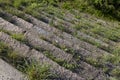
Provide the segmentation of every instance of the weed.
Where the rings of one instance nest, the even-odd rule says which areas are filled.
[[[120,56],[120,44],[118,43],[114,48],[113,52],[112,53],[117,56]]]
[[[1,58],[2,56],[5,57],[3,56],[8,54],[6,53],[12,52],[8,47],[7,45],[2,42],[0,42],[0,55],[2,55]]]
[[[44,64],[40,65],[37,63],[34,62],[28,66],[25,72],[27,74],[28,74],[29,79],[32,80],[38,80],[47,79],[51,79],[55,77],[56,75],[50,72],[50,66]]]
[[[45,55],[51,59],[56,62],[60,65],[64,67],[73,71],[78,67],[78,65],[74,63],[70,63],[64,60],[55,58],[52,54],[49,54],[51,53],[47,51],[43,52],[45,53]]]
[[[85,59],[87,60],[86,61],[90,64],[96,67],[101,67],[102,65],[101,64],[103,63],[98,62],[98,60],[94,58],[89,57]]]
[[[103,58],[103,62],[107,62],[111,63],[115,65],[118,65],[120,62],[120,56],[116,55],[104,55]]]
[[[115,78],[115,77],[111,77],[108,79],[113,80],[119,80]]]
[[[19,17],[24,19],[25,20],[29,22],[31,22],[31,19],[25,16],[24,12],[21,12],[14,8],[10,7],[6,7],[5,10],[7,12],[13,14],[11,15],[15,15]]]
[[[13,34],[12,33],[6,30],[2,29],[0,29],[0,32],[3,32],[8,34],[9,35]]]
[[[23,34],[14,34],[10,35],[13,36],[11,37],[19,41],[26,42],[26,40]]]
[[[8,34],[9,35],[13,38],[17,40],[22,42],[27,43],[27,40],[26,40],[24,35],[22,34],[17,33],[13,33],[3,29],[0,29],[0,31],[1,31]]]
[[[104,27],[97,26],[91,30],[93,32],[107,38],[111,40],[115,41],[119,40],[120,36],[119,37],[120,33],[119,35],[119,30],[113,30],[109,29],[108,31],[108,29]]]
[[[111,75],[115,76],[119,79],[120,78],[119,74],[120,76],[120,68],[118,67],[116,68],[111,71]]]

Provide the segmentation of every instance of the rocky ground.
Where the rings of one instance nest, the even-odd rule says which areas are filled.
[[[57,75],[59,77],[55,78],[48,78],[51,80],[119,80],[120,78],[120,55],[119,57],[120,49],[120,23],[116,21],[110,21],[99,19],[94,16],[84,13],[73,10],[74,11],[60,11],[62,10],[56,8],[54,11],[50,10],[51,11],[40,10],[42,11],[37,11],[35,12],[39,15],[37,17],[31,14],[23,12],[19,10],[12,8],[11,9],[15,11],[9,11],[1,9],[0,10],[0,42],[3,43],[9,47],[18,56],[27,58],[29,60],[35,60],[39,64],[44,65],[42,64],[46,64],[50,66],[50,72]],[[16,67],[19,63],[16,59],[11,58],[6,51],[0,49],[0,80],[28,80],[27,74],[23,72]]]

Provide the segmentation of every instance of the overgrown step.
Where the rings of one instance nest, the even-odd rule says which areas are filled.
[[[99,80],[97,79],[103,80],[107,80],[107,78],[118,77],[119,73],[119,56],[115,55],[119,53],[119,45],[115,45],[119,42],[119,36],[115,34],[120,31],[119,30],[118,24],[115,28],[110,27],[112,26],[108,27],[111,29],[107,29],[108,24],[101,21],[97,21],[99,22],[97,23],[96,19],[90,19],[89,15],[85,15],[83,14],[82,18],[78,19],[74,17],[77,17],[68,12],[68,13],[62,12],[63,15],[59,15],[59,10],[56,8],[55,14],[49,14],[49,11],[40,12],[36,10],[35,12],[33,11],[35,10],[28,12],[30,11],[23,12],[25,11],[13,10],[7,8],[6,12],[2,11],[0,11],[0,16],[3,18],[0,18],[0,30],[1,31],[0,41],[4,42],[14,49],[15,52],[18,52],[19,55],[24,53],[24,51],[20,52],[20,50],[25,50],[20,46],[22,45],[26,45],[25,49],[29,50],[23,55],[29,57],[30,59],[34,59],[33,58],[39,62],[39,56],[41,61],[40,64],[44,63],[48,62],[49,64],[58,64],[59,67],[65,70],[69,69],[70,70],[67,70],[71,72],[71,74],[67,73],[69,75],[74,74],[79,77],[83,79],[92,80]],[[62,75],[64,72],[57,73],[62,69],[57,69],[54,65],[51,65],[51,72],[56,73],[54,74],[58,73],[62,79],[70,79],[70,77],[65,78],[67,77],[64,75],[66,74]],[[107,31],[109,34],[109,31],[113,31],[110,33],[111,35],[106,35]],[[45,62],[45,59],[53,61],[51,62],[50,63],[47,61]],[[68,62],[67,64],[63,65],[63,61]],[[20,39],[18,34],[22,35],[22,38]],[[79,26],[74,28],[74,24],[76,26],[77,23],[78,25]],[[41,53],[44,57],[44,59],[41,58]],[[75,68],[70,69],[72,64],[72,66],[75,67]],[[49,24],[54,23],[55,25],[50,26],[52,25]],[[62,23],[62,28],[64,28],[65,29],[61,29],[61,25]],[[60,59],[61,60],[63,60],[61,65]],[[116,39],[112,39],[112,35],[114,38]],[[100,29],[102,31],[97,31]],[[17,46],[18,47],[13,47],[13,46]],[[46,53],[51,55],[45,55],[47,54]],[[87,17],[89,17],[88,19],[87,21]],[[81,22],[80,26],[79,22]],[[81,26],[81,28],[77,27]],[[58,61],[56,60],[54,59],[58,59]],[[77,64],[77,68],[76,68],[76,64]],[[55,67],[55,71],[53,68]],[[4,18],[5,20],[1,19]],[[69,65],[70,67],[68,68]]]
[[[81,41],[75,38],[74,40],[74,37],[64,32],[62,32],[55,28],[50,27],[48,24],[43,23],[43,22],[39,21],[31,16],[26,14],[25,16],[28,17],[29,20],[34,24],[46,30],[51,32],[51,34],[56,34],[67,40],[66,39],[72,42],[76,42],[76,40],[77,40],[77,43],[79,41],[80,46],[84,48],[92,51],[96,49],[95,47],[91,45],[91,47],[88,48],[87,46],[91,44],[89,44],[83,41]],[[18,19],[19,21],[16,20],[16,22],[18,22],[18,25],[22,25],[19,23],[20,19]],[[104,44],[104,46],[108,46],[108,44]],[[98,51],[102,51],[102,50],[97,49]],[[85,36],[87,37],[87,35],[84,35]],[[37,29],[40,30],[36,27],[35,28],[37,28]],[[52,33],[53,31],[54,33]],[[83,35],[83,34],[81,33]],[[83,45],[85,45],[83,46]],[[88,45],[86,46],[86,45]],[[15,18],[16,19],[16,18]],[[22,22],[21,22],[22,23]],[[23,24],[24,24],[24,23]],[[51,31],[52,30],[52,31]]]
[[[59,34],[62,34],[62,32],[58,30],[54,28],[50,27],[48,27],[50,26],[46,24],[40,21],[39,21],[31,16],[29,15],[25,15],[31,18],[30,19],[34,22],[34,23],[38,25],[39,26],[33,26],[36,30],[41,36],[41,37],[45,37],[43,38],[50,40],[48,41],[52,41],[53,44],[57,44],[56,43],[63,47],[67,45],[68,47],[73,48],[76,50],[80,51],[81,52],[82,51],[84,53],[79,53],[85,56],[90,56],[92,52],[90,53],[87,51],[79,47],[81,47],[81,46],[86,48],[90,50],[92,49],[92,51],[96,52],[96,51],[94,51],[95,50],[100,53],[102,53],[102,54],[98,54],[96,55],[100,55],[104,54],[105,53],[107,52],[100,50],[93,46],[86,43],[83,43],[79,40],[66,33],[63,32],[64,34],[63,35],[65,39],[66,39],[68,40],[63,40],[60,38],[54,35],[54,34],[55,33],[57,33],[59,32]],[[22,21],[20,21],[22,20],[17,18],[13,17],[18,20],[15,21],[19,23],[17,24],[25,27]],[[49,31],[49,33],[48,31],[47,33],[45,30]],[[53,32],[50,32],[50,31],[54,31],[54,32],[53,34]],[[93,55],[91,56],[94,56],[96,54]],[[29,25],[31,25],[30,23]],[[45,29],[42,29],[43,28]],[[71,42],[68,42],[69,41]]]
[[[30,31],[26,31],[26,32],[27,33],[23,34],[31,46],[32,45],[34,47],[40,48],[41,47],[46,49],[47,50],[51,51],[52,52],[49,54],[51,54],[57,58],[58,59],[64,60],[70,62],[68,61],[72,60],[72,55],[64,52],[63,50],[61,53],[61,50],[56,48],[53,46],[49,44],[46,44],[48,43],[41,40],[40,39],[37,35],[38,34],[34,35],[32,35],[36,32],[32,31],[30,34]],[[101,78],[104,73],[100,73],[101,71],[96,69],[92,66],[82,61],[78,61],[80,62],[76,65],[80,65],[79,66],[77,70],[77,74],[78,72],[82,77],[89,78],[95,78],[96,76],[97,80],[101,74]],[[89,72],[92,74],[88,75],[86,74],[89,74]],[[5,21],[3,21],[7,23],[9,22]],[[4,27],[3,30],[5,30]],[[24,30],[25,29],[21,30],[24,31]],[[99,76],[96,75],[99,74]],[[9,27],[8,25],[7,27]],[[12,33],[11,31],[10,33]],[[50,50],[54,50],[52,51]],[[14,26],[13,27],[14,29]],[[59,54],[61,55],[58,55]]]
[[[72,11],[68,13],[71,13],[73,15],[75,16],[74,17],[76,16],[77,18],[77,15],[80,19],[77,19],[77,21],[81,21],[79,20],[82,18],[87,21],[90,21],[92,23],[99,24],[105,27],[114,27],[118,28],[120,25],[118,21],[111,20],[107,20],[107,21],[96,17],[93,15],[81,12],[80,12],[76,10],[72,10]],[[69,17],[72,18],[73,16],[71,16]]]
[[[69,42],[64,40],[64,41],[58,37],[57,36],[55,37],[54,34],[51,33],[49,33],[44,30],[43,29],[39,28],[38,27],[34,26],[36,28],[36,30],[38,30],[39,31],[39,33],[42,37],[47,38],[49,40],[52,41],[52,43],[56,43],[56,40],[58,44],[64,47],[64,45],[66,46],[66,45],[71,48],[71,49],[74,48],[75,50],[78,50],[78,53],[84,57],[88,58],[87,57],[94,57],[95,58],[95,57],[97,58],[102,56],[102,54],[96,54],[96,55],[93,53],[93,55],[92,55],[92,52],[89,52],[87,50],[85,50],[76,46],[75,48],[71,42],[68,43]],[[24,25],[22,25],[22,23],[20,19],[17,19],[17,22],[21,22],[21,26],[24,26],[25,27]],[[98,57],[96,57],[97,55]],[[52,37],[51,34],[52,34]],[[63,44],[65,44],[63,45]],[[84,45],[83,45],[84,46]],[[95,56],[94,56],[95,55]],[[66,59],[67,59],[67,58]]]
[[[78,49],[78,51],[77,52],[81,55],[83,56],[83,59],[85,57],[87,58],[87,57],[91,57],[92,58],[94,57],[94,58],[100,58],[101,56],[103,56],[104,53],[103,54],[98,54],[97,52],[96,55],[95,54],[91,52],[91,53],[85,50],[80,48],[82,51],[79,50],[78,48],[75,48],[75,49]],[[42,38],[44,36],[45,39],[48,36],[48,38],[47,38],[49,41],[52,41],[54,43],[57,41],[55,40],[54,34],[53,37],[50,37],[51,33],[46,32],[46,31],[40,28],[37,28],[37,26],[34,26],[36,28],[36,30],[39,30],[39,32],[41,32],[40,34],[42,35]],[[68,41],[65,43],[65,42],[60,42],[60,41],[63,41],[61,40],[59,41],[59,38],[57,40],[58,43],[59,43],[59,45],[60,45],[64,47],[64,45],[61,45],[62,44],[64,43],[66,45],[66,43],[67,43],[68,46],[69,46],[69,44],[72,44],[70,43],[68,44]],[[20,22],[20,20],[18,19],[18,22]],[[71,48],[73,48],[72,45],[71,45]],[[46,33],[48,33],[47,35]],[[52,40],[51,39],[52,38]],[[87,53],[85,54],[85,53]],[[48,28],[49,29],[49,28]],[[44,35],[45,35],[45,36]],[[66,36],[67,37],[67,36]],[[84,45],[83,45],[84,46]],[[91,53],[92,53],[92,54]]]
[[[108,32],[108,34],[109,36],[110,32],[114,34],[112,34],[113,36],[117,35],[117,39],[112,39],[112,37],[108,37],[107,34],[107,33],[103,32],[105,34],[103,35],[98,34],[102,37],[105,37],[110,39],[111,40],[115,41],[116,42],[117,41],[118,43],[120,39],[119,36],[120,26],[119,28],[120,25],[118,21],[114,21],[110,20],[112,21],[106,20],[108,21],[104,20],[100,19],[101,18],[96,18],[96,17],[89,14],[78,12],[76,11],[74,14],[74,15],[82,17],[79,19],[77,19],[81,22],[82,21],[87,23],[93,26],[92,28],[91,26],[91,29],[93,29],[97,27],[98,25],[101,29],[102,30]],[[90,28],[89,26],[88,31],[90,31]],[[93,34],[95,34],[94,31]],[[102,29],[103,28],[105,29]]]
[[[75,23],[79,21],[75,18],[75,15],[71,14],[70,11],[66,10],[61,10],[58,8],[53,7],[51,8],[46,9],[48,8],[40,10],[37,11],[42,12],[46,12],[57,17],[60,17],[58,18],[65,20],[63,21],[74,23]]]
[[[101,47],[102,49],[104,49],[104,47],[107,48],[107,49],[111,47],[110,45],[107,44],[102,42],[100,40],[97,40],[97,41],[100,41],[96,43],[96,42],[94,42],[94,40],[96,41],[96,39],[93,38],[89,36],[82,33],[77,34],[77,36],[81,36],[80,38],[83,36],[85,37],[83,39],[85,39],[85,40],[87,39],[88,41],[87,42],[89,42],[89,40],[90,40],[90,42],[92,41],[92,43],[93,43],[99,46],[99,47]],[[18,25],[21,25],[22,26],[22,24],[24,24],[25,28],[27,24],[23,22],[22,24],[19,24],[19,21],[16,20],[16,21],[13,20],[12,22],[16,23],[15,22],[18,22]],[[32,26],[32,25],[28,26],[27,28],[30,28],[30,26]],[[12,17],[16,19],[15,17]],[[60,34],[59,32],[58,34]],[[65,35],[64,37],[66,37]],[[17,19],[20,20],[20,19]],[[62,34],[61,34],[60,37]],[[90,49],[91,50],[92,48]],[[88,40],[88,39],[90,39]],[[103,45],[101,46],[101,45]],[[4,15],[5,16],[5,15]],[[22,22],[22,21],[21,21]],[[57,31],[56,31],[57,32]],[[64,35],[64,34],[63,34]],[[67,39],[67,38],[66,38]],[[94,39],[94,40],[93,39]],[[102,46],[103,46],[103,47]]]
[[[72,32],[73,35],[76,32],[78,33],[77,36],[80,36],[81,34],[83,34],[82,32],[83,30],[80,31],[78,30],[77,31],[74,29],[75,26],[77,28],[78,27],[78,28],[82,28],[82,29],[85,28],[86,29],[87,28],[89,30],[89,28],[92,28],[92,26],[96,26],[96,25],[99,25],[97,23],[95,23],[96,21],[92,22],[89,21],[87,18],[84,19],[84,18],[80,18],[80,20],[79,19],[77,20],[78,23],[77,24],[74,24],[74,26],[70,26],[66,24],[69,24],[68,22],[66,23],[66,21],[64,19],[63,20],[56,17],[55,17],[56,15],[50,15],[46,13],[43,14],[44,15],[46,14],[46,16],[49,16],[51,18],[51,17],[54,17],[52,18],[52,21],[55,24],[60,26],[61,23],[64,23],[62,25],[64,24],[64,26],[61,26],[62,27],[62,29],[67,29],[68,32]],[[95,41],[95,42],[100,44],[101,43],[101,46],[102,46],[102,43],[104,44],[104,42],[109,43],[111,46],[115,43],[112,41],[107,39],[107,40],[105,40],[106,38],[103,38],[102,36],[97,35],[98,37],[96,37],[96,35],[94,35],[91,37],[91,34],[89,38],[90,38],[90,40],[88,38],[85,37],[85,35],[83,36],[83,39],[84,39],[90,42],[90,43],[93,42],[91,40]],[[71,16],[71,14],[70,13],[67,13],[68,14],[62,15],[62,16],[65,16],[63,18],[66,18],[67,19],[67,18],[71,18],[71,21],[75,16],[73,17],[73,16]],[[69,15],[69,17],[66,17],[66,15]],[[45,17],[49,21],[49,18],[48,17],[47,18]],[[101,42],[99,42],[99,40],[102,41],[102,43]],[[79,16],[80,14],[83,15],[83,14],[79,13]],[[94,36],[96,39],[93,38]],[[50,22],[51,22],[51,19],[50,19]],[[119,28],[119,26],[116,27]],[[86,35],[89,36],[89,34]],[[103,47],[106,47],[103,45]],[[74,21],[76,20],[74,19]],[[57,22],[56,24],[55,22]],[[90,22],[89,24],[88,22]],[[57,24],[57,23],[59,23],[59,24]],[[59,16],[59,13],[58,13]],[[85,34],[85,31],[84,34]],[[80,40],[82,37],[81,37]],[[42,11],[41,12],[42,13]],[[86,15],[86,16],[88,16]],[[61,21],[63,21],[61,22]],[[67,27],[65,28],[65,27]],[[56,13],[55,13],[56,14]],[[71,18],[72,17],[72,18]],[[91,20],[91,19],[90,19]],[[88,21],[87,20],[88,20]],[[57,21],[58,21],[58,22]],[[60,21],[60,22],[59,21]],[[95,24],[94,23],[95,23]],[[94,25],[93,24],[94,24]],[[98,41],[97,40],[98,40]],[[93,44],[93,43],[92,44]],[[99,47],[99,46],[98,46]],[[101,48],[101,47],[100,47]]]
[[[56,63],[49,59],[40,52],[37,51],[33,49],[31,49],[27,46],[26,45],[19,42],[13,39],[9,36],[6,34],[2,32],[0,32],[0,41],[5,42],[3,43],[10,45],[8,46],[12,47],[15,52],[17,52],[17,54],[23,56],[31,58],[29,59],[34,59],[40,63],[38,64],[43,64],[43,63],[47,64],[51,66],[51,71],[54,73],[58,74],[60,77],[65,79],[66,80],[85,80],[85,79],[80,77],[76,74],[71,72],[72,71],[67,70],[64,68],[60,66]]]
[[[100,37],[97,38],[99,39],[94,38],[94,36],[89,36],[91,35],[81,32],[83,31],[76,31],[78,30],[74,29],[74,26],[80,26],[78,27],[82,26],[81,27],[83,26],[81,25],[86,26],[86,23],[82,23],[82,25],[73,24],[66,22],[65,21],[54,16],[52,19],[52,16],[46,13],[42,12],[41,13],[43,14],[41,14],[43,18],[44,18],[50,23],[59,28],[62,27],[60,28],[64,30],[62,31],[65,31],[81,39],[83,39],[83,40],[92,44],[97,43],[95,44],[99,44],[101,45],[97,47],[104,48],[108,48],[109,46],[113,46],[114,42],[110,40],[106,42],[105,40],[104,42],[104,38]],[[80,21],[79,24],[81,23]],[[48,16],[50,17],[47,17]],[[75,34],[77,35],[74,35]]]
[[[62,32],[59,30],[55,28],[49,26],[49,25],[42,22],[36,19],[29,15],[27,15],[31,20],[33,24],[37,25],[33,27],[37,30],[36,31],[40,32],[38,33],[41,34],[43,37],[45,35],[47,39],[47,35],[49,38],[48,40],[54,42],[52,43],[56,42],[64,44],[69,46],[70,48],[70,46],[74,48],[75,46],[76,48],[74,49],[78,49],[82,47],[83,48],[84,46],[84,49],[91,51],[97,50],[95,51],[98,52],[102,54],[103,53],[108,53],[104,51],[97,48],[96,47],[89,44],[85,42],[79,40],[71,35],[64,32]],[[54,35],[56,34],[63,37],[64,38],[59,38],[58,36]],[[49,32],[44,31],[46,30]],[[44,34],[45,33],[47,34]]]
[[[38,21],[35,19],[34,18],[32,19],[32,17],[31,17],[31,20],[33,24],[34,24],[38,26],[41,24],[42,26],[39,26],[49,31],[51,31],[51,30],[54,32],[53,34],[56,33],[59,36],[68,40],[70,40],[72,38],[74,39],[70,41],[75,41],[74,37],[71,37],[71,35],[66,34],[66,33],[62,32],[54,28],[50,28],[50,26],[48,24],[45,24],[45,23]],[[89,39],[90,37],[91,41],[93,40],[93,38],[82,33],[79,33],[78,36],[81,36],[81,37],[84,36],[84,38]],[[103,43],[101,41],[98,42],[100,45],[103,45],[104,47],[106,46],[106,47],[109,47],[109,45],[105,43]],[[95,50],[92,46],[91,48],[89,47],[89,48],[87,48],[87,46],[80,46],[86,49],[86,48],[92,51]],[[19,24],[20,19],[18,19],[19,21],[17,21],[17,19],[14,17],[16,20],[15,22],[18,22],[17,24],[22,26],[22,24],[25,24],[25,27],[26,27],[26,23],[24,23],[24,22],[22,23],[22,21],[21,22],[22,24]],[[85,44],[85,42],[82,41],[79,41],[79,42],[82,42],[80,44],[82,43],[82,44]],[[42,27],[42,26],[45,26],[45,27]],[[32,21],[33,19],[34,21]],[[95,38],[94,40],[96,40]],[[28,17],[28,16],[26,15]],[[36,23],[38,23],[36,24]],[[46,27],[46,26],[48,26]],[[83,35],[81,36],[81,35]],[[29,24],[30,25],[30,24]],[[72,29],[71,29],[72,30]],[[97,40],[98,41],[98,40]],[[88,44],[89,45],[89,44]],[[90,48],[90,49],[89,48]]]
[[[27,80],[29,79],[25,76],[27,75],[24,75],[24,74],[20,72],[16,69],[4,61],[5,60],[0,59],[0,80]]]
[[[91,25],[91,23],[94,24],[99,24],[105,27],[114,28],[112,27],[117,28],[119,28],[120,25],[118,21],[107,20],[107,21],[96,17],[93,15],[79,11],[73,9],[69,11],[67,10],[62,10],[58,8],[53,7],[53,9],[45,10],[43,10],[43,11],[58,17],[61,19],[62,19],[68,22],[74,22],[74,21],[78,23],[82,20],[85,22],[89,22]]]
[[[35,48],[40,50],[41,49],[47,50],[51,53],[50,54],[59,59],[70,61],[71,60],[73,56],[69,54],[66,53],[60,49],[49,43],[41,39],[40,38],[35,32],[36,31],[30,30],[27,31],[26,29],[23,29],[10,23],[6,21],[1,18],[0,17],[0,21],[1,21],[5,24],[1,24],[0,29],[6,32],[16,34],[18,37],[20,33],[22,35],[23,35],[27,41],[29,46],[30,44],[32,48],[32,46]],[[17,27],[18,29],[19,30],[21,31],[17,31],[13,29]],[[7,24],[9,25],[6,25]],[[10,26],[12,27],[9,27]]]

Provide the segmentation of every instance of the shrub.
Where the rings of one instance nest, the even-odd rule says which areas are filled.
[[[119,21],[120,19],[120,6],[119,8],[120,4],[120,0],[92,0],[88,2],[90,3],[88,4],[94,5],[95,8],[101,11],[103,12],[101,13],[108,14],[109,14],[114,17],[118,19]]]

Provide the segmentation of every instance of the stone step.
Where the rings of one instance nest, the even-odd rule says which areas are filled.
[[[48,43],[41,40],[40,39],[37,35],[35,35],[31,34],[36,32],[25,31],[27,32],[24,34],[23,34],[29,43],[29,45],[33,45],[31,46],[40,48],[41,47],[47,50],[51,51],[51,54],[58,59],[64,60],[68,62],[71,61],[69,60],[76,61],[73,59],[73,55],[66,53],[65,52],[61,50],[56,48],[53,46],[49,44],[46,44]],[[99,77],[95,75],[98,74],[102,76],[104,73],[100,73],[103,71],[95,69],[94,67],[82,61],[79,61],[79,64],[76,64],[80,66],[79,67],[77,70],[77,73],[80,73],[78,74],[83,76],[81,77],[90,78]],[[92,74],[88,75],[84,75],[85,73],[89,73],[89,71],[92,71],[92,73],[90,72]],[[6,23],[8,23],[7,20]],[[9,27],[8,25],[7,27]],[[4,28],[3,30],[5,30]],[[82,67],[82,71],[81,69]],[[13,27],[14,29],[14,26]]]
[[[66,46],[74,49],[75,50],[80,51],[80,55],[81,54],[85,56],[92,56],[90,55],[94,56],[96,52],[97,55],[99,55],[103,56],[104,53],[108,54],[108,53],[102,50],[98,49],[95,49],[97,48],[93,46],[88,44],[89,43],[83,43],[79,40],[66,33],[62,32],[64,33],[63,36],[65,35],[64,39],[66,37],[67,40],[64,40],[60,38],[59,37],[54,35],[56,33],[52,33],[52,31],[56,32],[54,31],[61,33],[59,34],[63,33],[58,30],[59,29],[52,28],[48,25],[36,19],[31,16],[26,14],[26,16],[28,16],[32,21],[32,22],[36,25],[32,27],[36,30],[34,31],[37,31],[38,32],[40,36],[45,38],[53,43],[55,43],[56,45],[56,43],[63,47]],[[18,20],[21,18],[19,18],[18,17],[17,22],[21,23],[21,26],[23,26],[22,22],[19,22],[22,20]],[[84,50],[86,49],[88,49],[92,51],[92,52],[86,51],[88,50]],[[81,49],[81,45],[83,47],[83,46],[86,48],[84,49],[82,48]],[[69,39],[70,42],[68,42]],[[74,44],[75,41],[76,44]],[[99,51],[100,54],[98,54]],[[44,30],[48,30],[46,31]],[[93,50],[94,52],[93,54]],[[101,50],[101,54],[100,52]],[[48,31],[49,30],[49,33]]]
[[[69,30],[67,31],[71,33],[69,34],[74,34],[76,31],[76,37],[80,38],[81,39],[85,40],[89,42],[95,42],[99,44],[100,44],[100,48],[103,47],[104,48],[108,48],[109,46],[113,47],[113,44],[116,44],[114,42],[110,40],[106,42],[107,41],[103,41],[106,40],[102,37],[97,37],[97,38],[93,36],[89,36],[91,35],[85,33],[81,31],[78,31],[72,27],[76,26],[74,25],[76,24],[71,24],[67,22],[63,21],[65,20],[59,19],[59,18],[54,16],[52,19],[52,16],[47,13],[43,12],[42,11],[42,15],[46,15],[42,17],[44,18],[50,22],[54,22],[53,23],[56,27],[61,25],[61,28],[63,25],[63,29],[64,27],[66,31]],[[82,25],[85,25],[85,23],[82,23]],[[45,17],[48,16],[50,17]]]
[[[12,48],[13,48],[14,51],[17,52],[18,55],[30,58],[30,59],[34,59],[38,62],[40,63],[38,64],[43,64],[44,63],[50,65],[51,72],[52,72],[58,75],[62,78],[64,78],[64,80],[85,80],[85,79],[79,76],[75,73],[72,72],[68,70],[63,67],[60,66],[56,63],[51,60],[45,56],[43,55],[44,54],[33,49],[31,49],[27,46],[26,45],[19,42],[14,39],[13,39],[8,35],[2,32],[0,32],[0,41],[5,42],[3,43],[7,44]]]
[[[29,79],[25,76],[27,75],[24,75],[24,74],[20,72],[16,69],[4,61],[5,60],[0,59],[0,80],[27,80]]]
[[[29,29],[27,32],[27,30],[14,25],[8,22],[1,18],[0,17],[0,21],[4,23],[5,24],[1,24],[0,29],[1,29],[14,34],[22,34],[25,38],[29,44],[30,45],[34,47],[34,48],[47,50],[51,53],[50,54],[59,59],[70,61],[73,56],[68,54],[62,50],[54,46],[54,45],[47,42],[41,39],[40,38],[35,32],[35,31],[32,30],[32,33]],[[13,29],[16,28],[19,30],[20,30],[22,31],[17,31]],[[11,28],[8,27],[11,25]],[[25,33],[23,32],[26,31]],[[6,25],[7,24],[9,25]]]
[[[69,13],[69,12],[62,16],[65,16],[62,18],[72,18],[70,19],[68,20],[73,20],[78,22],[76,23],[71,24],[74,25],[74,26],[69,27],[71,26],[66,24],[70,24],[70,22],[66,22],[65,19],[62,19],[55,15],[56,13],[53,15],[51,15],[45,12],[41,12],[39,13],[44,13],[42,14],[48,16],[46,20],[48,19],[49,21],[48,17],[50,17],[51,19],[51,16],[53,21],[51,21],[55,23],[53,24],[60,25],[62,22],[64,25],[63,24],[64,28],[69,29],[67,31],[72,33],[73,35],[75,31],[76,32],[78,33],[78,37],[80,33],[83,34],[83,33],[88,36],[91,36],[88,38],[93,39],[92,40],[97,42],[97,39],[99,44],[100,43],[102,42],[103,44],[104,42],[109,44],[110,42],[111,44],[110,43],[111,47],[113,43],[114,45],[114,41],[108,40],[108,38],[106,42],[105,39],[107,39],[101,36],[97,35],[98,37],[93,36],[95,35],[92,36],[88,34],[87,34],[84,32],[77,30],[74,29],[75,25],[76,26],[78,26],[79,23],[80,24],[81,24],[83,25],[79,25],[80,26],[83,26],[80,28],[84,28],[84,26],[85,26],[89,27],[85,24],[88,24],[89,21],[89,24],[90,25],[92,25],[87,29],[90,30],[88,29],[93,27],[92,26],[96,26],[96,22],[95,24],[96,21],[92,22],[90,22],[92,20],[91,18],[88,22],[87,20],[89,20],[85,18],[86,19],[82,18],[79,20],[80,19],[75,20],[77,19],[73,19],[75,16]],[[59,23],[55,20],[57,20],[61,23],[57,24]],[[83,38],[87,39],[86,38],[86,37],[83,36]],[[80,13],[78,14],[85,15],[81,13]],[[67,14],[69,17],[66,17]],[[118,25],[117,28],[119,28]],[[91,38],[96,38],[94,39]],[[104,48],[104,45],[103,46]]]

